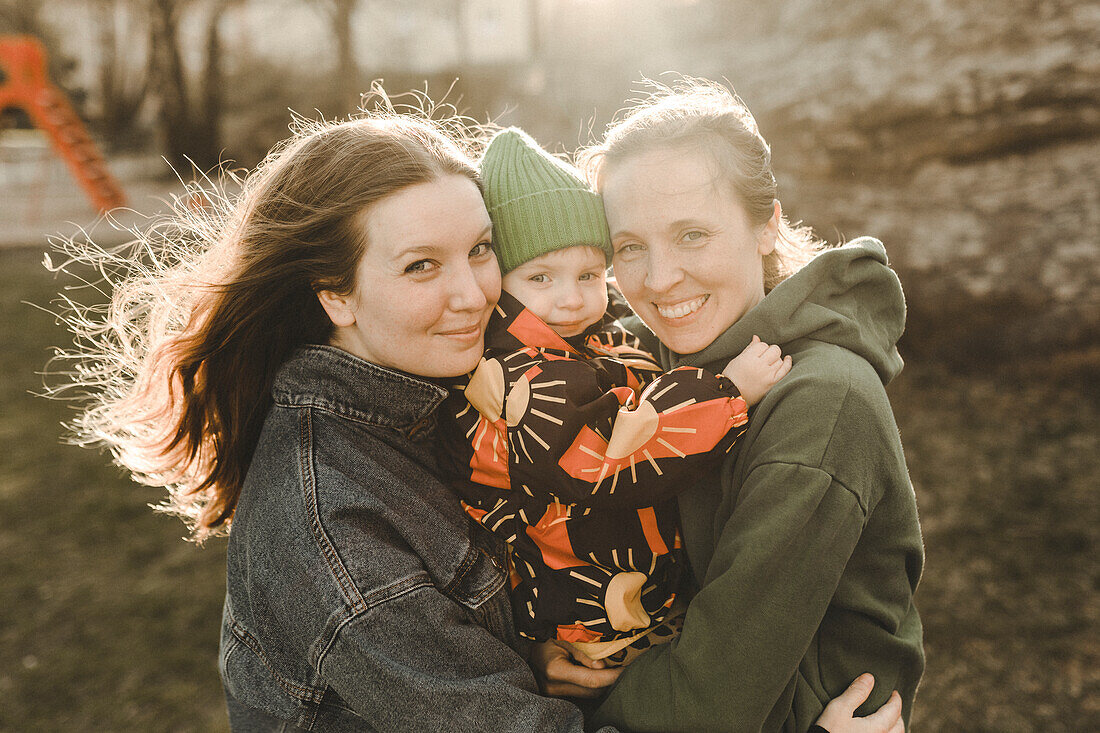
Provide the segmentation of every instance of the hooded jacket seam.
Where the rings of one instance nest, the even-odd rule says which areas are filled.
[[[831,482],[836,484],[852,495],[860,509],[864,519],[868,514],[868,510],[864,502],[858,493],[849,487],[832,472],[819,465],[815,466],[810,464],[797,461],[782,461],[775,460],[771,461],[763,462],[754,465],[752,469],[746,476],[746,480],[757,470],[763,467],[772,465],[787,466],[792,466],[805,468],[823,473],[829,477]]]
[[[836,407],[832,417],[832,422],[827,431],[828,439],[816,455],[817,459],[816,464],[799,461],[770,461],[766,463],[775,463],[801,466],[821,470],[835,479],[835,474],[823,467],[836,435],[837,428],[852,389],[850,370],[844,383],[844,394],[834,403]],[[776,402],[770,409],[767,416],[754,418],[759,422],[766,421],[781,403],[783,398],[794,393],[795,388],[791,387],[778,397]],[[750,418],[757,414],[752,412]],[[763,463],[757,465],[767,465]]]
[[[829,429],[828,435],[828,439],[821,453],[820,459],[820,463],[823,464],[826,458],[830,453],[833,444],[836,437],[837,427],[840,421],[851,394],[852,387],[851,371],[849,367],[846,374],[847,378],[847,385],[843,396],[838,403],[832,424]],[[827,472],[832,477],[832,472]]]

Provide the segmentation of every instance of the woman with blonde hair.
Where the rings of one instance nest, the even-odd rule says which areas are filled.
[[[866,706],[881,705],[900,691],[907,721],[924,664],[921,623],[913,599],[924,559],[915,499],[885,385],[903,366],[895,346],[904,326],[905,307],[900,286],[877,239],[861,238],[831,250],[784,218],[777,195],[770,150],[745,104],[719,84],[689,79],[673,88],[662,87],[608,129],[603,142],[581,154],[581,162],[602,195],[612,238],[614,275],[625,298],[658,341],[663,367],[719,368],[757,336],[793,357],[793,370],[757,405],[741,442],[718,470],[678,496],[683,536],[697,584],[679,639],[648,651],[627,668],[596,714],[596,721],[635,730],[807,730],[829,701],[859,673],[873,672],[878,684]],[[560,651],[542,648],[539,662],[550,680],[567,668]]]
[[[482,355],[486,321],[500,294],[500,276],[475,167],[459,129],[390,110],[341,122],[305,125],[245,180],[241,194],[206,212],[181,207],[176,219],[145,234],[130,253],[71,245],[69,255],[107,271],[120,270],[107,318],[72,316],[78,344],[73,386],[90,391],[90,402],[75,426],[82,442],[107,444],[118,462],[139,481],[170,488],[168,508],[189,521],[197,538],[228,530],[227,582],[219,664],[233,730],[359,730],[582,731],[583,719],[573,703],[541,696],[511,619],[503,545],[468,521],[436,464],[436,410],[447,395],[440,382],[471,371]],[[887,731],[898,715],[889,705],[871,719],[850,720],[867,691],[858,685],[829,708],[845,730]],[[619,672],[584,668],[565,675],[584,694],[598,694]]]

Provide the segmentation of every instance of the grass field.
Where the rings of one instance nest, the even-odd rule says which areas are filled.
[[[917,601],[925,623],[928,666],[913,723],[916,731],[1049,731],[1053,733],[1100,730],[1100,602],[1096,561],[1100,524],[1097,495],[1100,461],[1099,354],[1087,352],[1052,356],[1042,363],[974,372],[914,361],[890,388],[920,505],[928,558]],[[0,510],[0,731],[222,731],[227,729],[216,665],[217,637],[224,584],[224,541],[211,541],[203,549],[182,541],[184,526],[147,508],[161,498],[157,491],[132,484],[100,453],[61,444],[59,423],[72,412],[67,405],[31,396],[42,384],[38,372],[65,336],[49,316],[20,302],[48,303],[60,284],[39,265],[40,251],[0,251]]]
[[[182,540],[184,525],[147,508],[161,498],[155,490],[133,484],[111,465],[106,454],[61,444],[59,423],[71,415],[71,406],[31,396],[42,387],[39,372],[64,335],[49,315],[21,303],[47,304],[60,283],[40,265],[41,251],[0,251],[0,324],[4,345],[0,353],[0,557],[0,731],[227,731],[216,664],[217,640],[224,586],[224,542],[210,542],[203,550]]]

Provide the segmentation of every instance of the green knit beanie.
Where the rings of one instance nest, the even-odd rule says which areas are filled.
[[[506,273],[533,258],[552,251],[578,245],[589,245],[603,250],[609,263],[611,255],[610,236],[601,198],[587,186],[575,169],[544,151],[530,136],[515,127],[500,132],[493,137],[481,158],[480,169],[486,205],[493,225],[493,242],[502,272]]]

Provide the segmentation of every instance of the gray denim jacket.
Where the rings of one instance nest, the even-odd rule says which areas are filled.
[[[507,596],[502,547],[468,520],[435,468],[435,410],[447,394],[438,385],[373,365],[331,346],[306,346],[282,367],[274,383],[274,398],[237,507],[228,546],[227,587],[219,665],[235,731],[302,729],[324,731],[582,731],[580,711],[568,702],[539,696],[531,670],[511,646],[518,646]]]

